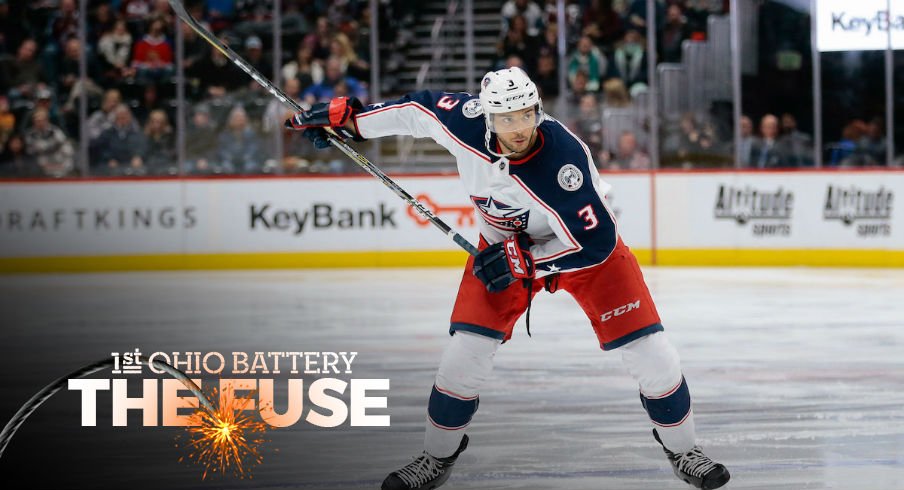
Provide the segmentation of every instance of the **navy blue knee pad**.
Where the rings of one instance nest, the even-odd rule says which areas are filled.
[[[682,377],[681,383],[674,389],[668,393],[659,397],[647,398],[641,392],[640,399],[650,418],[657,425],[665,427],[680,425],[686,418],[690,412],[691,402],[689,390],[685,379]]]
[[[478,407],[479,399],[477,396],[471,397],[463,397],[454,393],[440,389],[434,385],[430,397],[428,407],[428,415],[432,423],[439,428],[451,430],[461,429],[467,426],[471,420]]]

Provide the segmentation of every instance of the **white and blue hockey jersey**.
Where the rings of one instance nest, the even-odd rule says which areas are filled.
[[[616,247],[618,238],[615,219],[603,197],[608,188],[600,179],[588,147],[562,124],[549,116],[539,125],[537,142],[528,155],[520,160],[494,156],[486,150],[485,137],[486,128],[479,99],[471,94],[422,91],[406,95],[400,99],[366,106],[354,119],[359,135],[366,139],[394,135],[407,135],[432,138],[455,156],[460,177],[472,203],[480,217],[480,233],[489,244],[496,243],[517,232],[526,232],[534,242],[531,251],[536,263],[537,276],[591,267],[605,261]],[[498,145],[494,135],[489,145]]]

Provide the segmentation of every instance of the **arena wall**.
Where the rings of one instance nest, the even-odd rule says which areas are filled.
[[[339,267],[460,266],[466,256],[433,226],[418,217],[394,194],[369,176],[340,177],[183,179],[24,181],[0,183],[0,272]],[[751,265],[904,266],[904,224],[894,196],[904,190],[904,173],[889,171],[780,172],[645,172],[605,175],[612,187],[608,198],[623,237],[644,264],[675,265]],[[476,242],[475,215],[457,178],[453,176],[397,176],[397,182],[469,239]]]

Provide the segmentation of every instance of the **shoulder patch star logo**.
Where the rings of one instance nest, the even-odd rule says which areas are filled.
[[[557,272],[561,270],[559,267],[554,264],[552,264],[548,266],[548,271],[551,272]]]

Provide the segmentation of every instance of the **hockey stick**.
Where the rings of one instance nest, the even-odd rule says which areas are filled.
[[[117,365],[115,358],[111,357],[83,367],[47,385],[35,394],[23,405],[19,409],[0,432],[0,459],[11,439],[29,416],[51,397],[68,385],[69,380],[81,378],[95,373],[99,371],[112,368]],[[151,361],[145,361],[148,366],[152,365],[160,369],[179,381],[198,398],[200,405],[211,414],[216,414],[217,411],[195,382],[190,379],[185,373],[163,361],[155,359]]]
[[[479,252],[470,242],[454,230],[390,178],[386,174],[344,141],[330,128],[326,128],[329,142],[352,159],[357,164],[370,174],[378,179],[402,199],[418,213],[438,228],[471,255],[475,255]],[[203,27],[189,14],[180,0],[167,0],[178,17],[185,22],[204,39],[280,101],[297,112],[305,111],[302,107],[246,62],[242,58]]]

